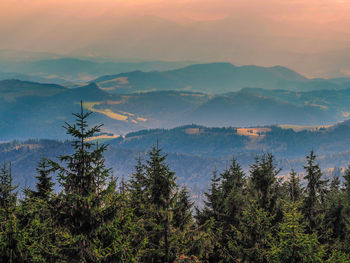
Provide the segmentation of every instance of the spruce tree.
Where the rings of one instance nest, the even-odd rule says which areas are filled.
[[[259,159],[258,155],[255,159],[255,163],[250,166],[250,194],[256,199],[259,206],[261,208],[268,212],[271,217],[277,215],[278,203],[279,185],[276,177],[280,171],[280,169],[277,169],[274,163],[274,158],[272,154],[262,154]]]
[[[301,200],[302,196],[302,192],[303,190],[300,183],[300,179],[294,169],[292,169],[290,174],[290,178],[288,182],[287,183],[287,188],[289,200],[292,202],[295,202]]]
[[[286,262],[291,263],[320,263],[325,261],[323,259],[325,252],[318,240],[316,234],[309,234],[305,233],[305,227],[302,214],[298,210],[298,205],[295,201],[286,205],[282,222],[278,224],[278,231],[276,236],[269,236],[269,241],[272,247],[266,252],[269,262],[284,263]]]
[[[49,161],[44,158],[38,163],[38,167],[36,168],[38,175],[34,176],[38,181],[36,184],[36,190],[34,190],[30,191],[31,196],[39,199],[48,201],[52,195],[53,191],[54,183],[52,180],[52,176],[49,175],[53,172],[53,170]]]
[[[8,168],[5,162],[2,167],[0,169],[0,208],[5,214],[6,215],[11,212],[14,207],[16,203],[17,197],[17,193],[14,192],[17,188],[18,187],[13,185],[13,178],[11,166],[11,162]]]
[[[129,217],[125,213],[122,218],[117,216],[118,211],[117,198],[114,197],[115,188],[108,186],[108,182],[112,183],[110,170],[105,167],[104,153],[106,149],[106,145],[100,145],[90,140],[96,133],[100,132],[101,125],[88,128],[87,119],[90,116],[91,112],[84,113],[83,104],[81,103],[81,113],[73,114],[76,118],[76,124],[72,125],[66,123],[65,130],[74,138],[72,144],[74,150],[73,154],[59,157],[61,164],[51,161],[52,167],[58,171],[58,177],[63,190],[59,196],[59,200],[57,206],[59,224],[67,228],[71,236],[71,243],[65,252],[70,258],[72,262],[97,262],[101,261],[121,259],[127,261],[131,261],[133,256],[129,250],[130,248],[125,247],[128,243],[123,240],[121,233],[125,223],[126,227],[130,227],[131,221],[126,221]],[[110,240],[106,242],[102,239],[108,239],[107,233],[114,232],[114,240]]]
[[[196,210],[196,219],[199,225],[204,225],[208,220],[213,219],[217,222],[221,208],[223,205],[223,201],[219,187],[220,187],[220,182],[221,178],[217,174],[218,172],[216,168],[214,168],[211,180],[211,184],[209,189],[208,192],[204,192],[205,200],[203,200],[204,204],[204,208],[200,211],[197,207]]]
[[[230,167],[222,173],[221,178],[222,178],[221,187],[222,191],[222,195],[224,199],[224,212],[223,210],[224,216],[225,228],[228,229],[232,226],[238,226],[241,215],[244,205],[244,189],[245,183],[244,173],[241,167],[238,162],[233,158]]]
[[[340,189],[340,181],[338,176],[335,176],[331,182],[330,189],[326,196],[326,206],[324,219],[323,226],[324,231],[323,236],[324,241],[327,245],[329,249],[339,249],[344,250],[344,246],[342,245],[345,240],[346,236],[346,231],[343,231],[346,229],[347,225],[346,204],[344,196]]]
[[[174,199],[176,187],[175,178],[175,173],[171,171],[166,163],[166,159],[167,155],[161,153],[161,149],[157,145],[152,147],[152,150],[148,153],[149,157],[146,163],[145,168],[147,184],[147,188],[146,190],[148,195],[149,209],[149,218],[153,218],[152,226],[148,234],[149,248],[146,257],[143,261],[148,261],[151,257],[154,262],[169,262],[176,257],[170,254],[170,231],[172,226],[171,217],[172,210],[175,204]]]
[[[346,169],[343,176],[344,180],[344,190],[346,197],[347,202],[350,206],[350,164]]]
[[[235,248],[236,243],[238,242],[236,233],[241,218],[245,200],[244,193],[245,180],[243,172],[238,162],[233,158],[230,167],[226,169],[217,177],[217,171],[214,170],[211,187],[208,193],[205,193],[207,199],[205,202],[205,206],[202,211],[198,211],[197,217],[202,221],[199,222],[201,226],[205,226],[207,224],[211,224],[211,231],[214,235],[212,242],[214,247],[212,252],[209,257],[209,261],[214,262],[218,261],[223,262],[231,262],[237,259],[237,252]]]
[[[197,250],[197,245],[195,241],[198,241],[198,231],[195,226],[192,214],[193,203],[190,198],[189,191],[186,187],[181,188],[183,189],[177,191],[176,195],[174,197],[175,199],[174,206],[172,209],[172,225],[173,233],[171,236],[171,255],[181,255],[183,254],[189,256],[199,252]]]
[[[143,164],[142,163],[141,156],[139,156],[137,160],[137,164],[134,168],[134,172],[131,176],[131,178],[127,185],[128,190],[130,193],[130,203],[136,217],[140,217],[144,214],[146,209],[149,209],[146,207],[147,197],[146,189],[147,187],[147,183],[145,173],[145,168]]]
[[[11,166],[10,162],[9,169],[5,163],[4,163],[0,170],[0,262],[7,262],[11,263],[24,262],[23,249],[23,238],[16,213],[17,192],[14,191],[18,188],[13,185],[13,178]]]
[[[192,211],[193,203],[190,199],[188,188],[184,187],[177,193],[174,207],[173,218],[173,223],[174,227],[181,231],[183,231],[190,225],[191,225],[193,219],[192,216]]]
[[[325,196],[327,189],[328,180],[322,180],[322,172],[317,162],[316,164],[316,156],[312,150],[309,155],[306,157],[307,163],[304,167],[306,174],[304,178],[307,182],[306,189],[305,187],[306,196],[304,200],[303,211],[306,219],[308,223],[309,231],[313,231],[322,224],[321,220],[322,210],[322,204],[324,204]]]

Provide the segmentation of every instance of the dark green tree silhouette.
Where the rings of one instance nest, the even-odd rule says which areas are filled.
[[[73,154],[59,157],[61,164],[51,161],[52,167],[58,171],[58,177],[63,190],[59,197],[57,211],[60,224],[68,229],[71,236],[71,244],[66,248],[65,252],[70,258],[72,262],[109,262],[115,260],[131,261],[133,257],[132,248],[128,246],[128,242],[123,240],[122,231],[132,226],[128,214],[119,215],[120,209],[127,214],[118,203],[118,198],[115,193],[114,182],[110,170],[105,167],[104,153],[106,149],[106,145],[100,145],[96,142],[90,140],[96,133],[100,132],[101,125],[88,128],[87,119],[92,112],[83,112],[83,104],[81,103],[81,113],[73,114],[76,118],[76,124],[72,125],[66,123],[65,130],[74,137],[72,143],[74,150]],[[108,236],[112,231],[114,234],[113,240]]]
[[[308,224],[309,231],[313,232],[318,227],[322,225],[322,217],[321,219],[322,211],[322,204],[324,204],[328,181],[322,179],[322,172],[317,162],[316,164],[316,156],[312,150],[309,155],[306,157],[307,163],[304,167],[305,171],[305,176],[304,178],[307,182],[306,189],[305,187],[306,196],[304,200],[303,210],[305,218]]]

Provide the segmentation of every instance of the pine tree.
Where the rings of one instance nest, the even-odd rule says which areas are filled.
[[[308,263],[324,262],[323,258],[325,253],[317,238],[316,234],[305,234],[305,226],[303,223],[303,215],[298,211],[298,207],[297,203],[293,202],[286,205],[283,220],[278,226],[279,230],[275,237],[271,236],[269,238],[271,245],[270,250],[266,252],[269,262],[284,263],[286,262],[291,263]]]
[[[141,156],[139,156],[137,160],[137,164],[134,169],[135,169],[135,171],[131,176],[131,178],[127,186],[128,190],[130,193],[130,199],[131,207],[135,210],[133,210],[136,217],[140,217],[145,213],[146,207],[147,198],[147,194],[145,191],[147,187],[147,183],[145,173],[145,168],[143,164],[142,163]]]
[[[37,168],[36,168],[38,175],[34,177],[39,181],[36,184],[36,190],[34,191],[30,191],[31,196],[39,199],[48,201],[52,195],[53,191],[54,183],[52,180],[52,176],[49,175],[53,172],[53,171],[48,160],[44,158],[39,162],[39,163]]]
[[[7,262],[11,263],[24,262],[23,251],[22,247],[23,239],[19,225],[18,219],[15,212],[16,212],[17,193],[15,191],[18,187],[13,185],[13,178],[11,166],[11,162],[9,167],[4,163],[0,170],[0,262]]]
[[[250,168],[250,192],[257,201],[259,207],[263,209],[268,212],[270,216],[276,216],[278,211],[278,203],[279,185],[276,177],[280,171],[280,169],[276,169],[276,167],[274,164],[274,158],[272,154],[263,154],[260,158],[258,157],[255,158],[255,162]]]
[[[173,232],[171,236],[171,255],[186,255],[190,256],[197,252],[197,248],[195,240],[198,240],[198,231],[195,226],[192,214],[193,203],[190,199],[188,188],[184,187],[176,192],[174,206],[172,210],[172,220],[171,220]]]
[[[345,189],[344,189],[346,196],[347,201],[350,206],[350,164],[346,169],[343,176],[344,180],[344,185]]]
[[[224,216],[225,228],[229,229],[231,225],[237,227],[240,219],[244,204],[244,192],[243,194],[245,183],[244,173],[238,162],[233,158],[229,168],[223,172],[221,176],[222,180],[221,186],[222,190],[222,195],[224,199]]]
[[[234,246],[237,242],[236,231],[232,229],[237,229],[244,207],[244,187],[245,183],[244,174],[240,166],[237,161],[233,159],[229,168],[225,169],[217,178],[217,171],[214,170],[211,187],[208,193],[205,194],[207,198],[204,209],[198,212],[197,218],[200,219],[200,225],[204,226],[210,222],[212,228],[210,232],[216,233],[212,241],[214,248],[209,258],[211,262],[221,261],[219,262],[231,262],[237,258],[237,251],[233,251]]]
[[[302,192],[303,190],[300,184],[300,179],[296,172],[295,172],[293,168],[290,174],[290,179],[287,183],[287,188],[289,199],[291,202],[295,202],[299,201],[302,197]]]
[[[211,184],[210,188],[207,193],[206,191],[204,194],[205,198],[204,203],[204,207],[201,211],[197,209],[196,210],[196,219],[199,225],[203,225],[209,220],[212,218],[216,221],[218,220],[219,214],[223,204],[223,201],[219,187],[221,178],[217,175],[218,171],[215,167],[211,180]]]
[[[190,200],[188,188],[184,187],[178,193],[176,197],[176,198],[173,215],[173,226],[181,231],[185,231],[188,226],[192,224],[193,217],[192,216],[192,212],[193,202]]]
[[[100,131],[101,125],[89,128],[87,124],[87,119],[92,112],[84,113],[83,108],[83,104],[81,102],[81,113],[73,114],[76,118],[76,125],[66,124],[65,128],[68,134],[72,135],[74,139],[72,143],[75,152],[71,155],[66,155],[59,158],[64,165],[51,161],[52,167],[58,171],[59,182],[63,188],[63,192],[59,196],[59,200],[57,210],[60,213],[56,216],[60,221],[60,225],[67,228],[71,236],[71,243],[65,252],[70,258],[72,262],[94,262],[107,260],[109,257],[114,259],[121,257],[126,261],[131,261],[134,256],[131,254],[127,255],[125,251],[129,252],[124,245],[127,244],[120,235],[123,230],[117,228],[123,226],[124,222],[128,228],[132,222],[124,220],[117,216],[118,208],[114,194],[115,189],[108,186],[108,181],[111,177],[110,169],[106,169],[104,162],[105,160],[103,155],[106,149],[106,145],[100,145],[89,140],[93,136]],[[105,232],[107,228],[109,232],[114,232],[115,236],[112,243],[104,242],[103,238],[108,239]],[[123,214],[125,220],[129,220],[127,215]]]
[[[239,250],[240,262],[254,262],[259,263],[268,262],[266,257],[266,253],[268,249],[268,237],[271,232],[272,223],[271,217],[267,211],[260,207],[257,200],[251,199],[247,204],[243,212],[239,227],[238,236],[239,241],[237,249]]]
[[[307,182],[306,189],[305,187],[306,197],[304,200],[304,205],[303,209],[305,217],[308,223],[309,231],[312,231],[316,229],[316,227],[321,225],[321,217],[322,209],[321,205],[324,204],[326,191],[327,191],[327,186],[328,180],[324,180],[320,178],[322,178],[322,174],[321,170],[316,162],[316,157],[313,151],[311,151],[309,156],[306,157],[307,163],[304,167],[306,174],[304,178]]]
[[[0,209],[8,215],[11,211],[11,210],[15,205],[17,197],[17,194],[13,192],[17,189],[17,188],[18,187],[13,185],[13,178],[12,174],[11,163],[9,168],[6,167],[8,166],[4,163],[0,170]]]
[[[344,250],[344,247],[342,245],[346,237],[346,231],[345,231],[347,223],[346,204],[345,199],[340,189],[340,181],[338,176],[335,176],[331,182],[330,190],[326,196],[326,206],[324,220],[323,224],[324,234],[323,238],[325,242],[329,247],[329,249],[340,249]]]
[[[145,168],[147,184],[147,190],[149,206],[149,218],[153,218],[152,226],[148,233],[149,248],[146,257],[143,261],[153,260],[152,262],[162,261],[163,262],[170,262],[171,259],[175,258],[175,255],[170,255],[170,241],[171,219],[170,217],[172,208],[174,207],[174,199],[176,186],[175,179],[175,173],[171,171],[166,163],[166,159],[167,155],[161,153],[161,149],[157,146],[152,146],[152,150],[148,153],[149,157],[146,164]]]

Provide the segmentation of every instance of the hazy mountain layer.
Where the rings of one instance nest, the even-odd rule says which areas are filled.
[[[32,78],[36,77],[37,78],[52,79],[58,83],[62,83],[70,81],[88,81],[102,75],[109,74],[114,74],[138,70],[148,71],[157,70],[167,70],[182,67],[190,64],[190,62],[169,62],[157,61],[135,62],[106,62],[98,60],[91,61],[86,59],[68,58],[55,58],[57,59],[52,59],[21,61],[16,61],[12,62],[7,60],[4,62],[0,62],[0,71],[6,72],[6,73],[0,74],[1,79],[1,75],[10,74],[8,72],[18,72],[24,74],[29,74]],[[31,80],[38,81],[38,80],[26,78],[25,80]],[[67,81],[62,81],[61,79],[65,79]]]
[[[0,125],[0,141],[16,139],[37,138],[49,138],[54,139],[65,138],[64,134],[58,133],[58,129],[67,121],[72,120],[71,113],[79,110],[79,104],[82,99],[85,109],[95,112],[91,121],[96,124],[104,123],[103,132],[112,136],[121,135],[134,131],[151,128],[169,128],[192,123],[209,126],[225,126],[246,127],[258,125],[286,124],[291,125],[328,125],[346,119],[350,112],[350,107],[348,103],[350,96],[350,89],[312,91],[308,92],[298,92],[279,90],[247,89],[220,95],[210,95],[203,93],[184,91],[162,91],[126,94],[113,94],[101,89],[93,83],[77,88],[71,89],[55,84],[43,84],[14,80],[0,81],[0,117],[2,121]]]
[[[147,72],[137,71],[113,75],[102,76],[94,80],[101,88],[111,93],[130,93],[142,91],[167,90],[183,90],[210,93],[208,94],[214,94],[237,91],[243,88],[249,87],[269,89],[281,89],[302,91],[319,90],[325,89],[332,90],[350,88],[350,83],[349,79],[309,79],[287,68],[279,66],[272,67],[242,66],[238,67],[228,63],[211,63],[209,64],[198,64],[175,70]]]

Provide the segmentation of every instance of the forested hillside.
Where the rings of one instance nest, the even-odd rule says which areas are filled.
[[[148,149],[147,155],[134,161],[134,169],[130,180],[115,177],[105,160],[107,146],[90,139],[100,132],[101,126],[89,127],[87,120],[91,113],[85,113],[81,104],[81,112],[76,114],[76,124],[65,124],[66,132],[72,136],[73,141],[64,143],[47,141],[51,146],[64,148],[70,144],[71,150],[53,159],[44,152],[39,163],[35,164],[37,168],[35,187],[19,188],[14,182],[15,172],[10,162],[5,162],[0,170],[0,262],[7,262],[294,262],[350,262],[350,233],[349,229],[350,203],[350,167],[346,169],[343,177],[336,176],[330,180],[325,177],[312,149],[303,161],[303,177],[292,169],[285,181],[277,179],[280,171],[272,154],[262,152],[249,166],[249,171],[245,173],[237,160],[233,158],[225,169],[217,170],[214,165],[210,187],[206,192],[204,205],[201,209],[194,206],[187,188],[178,186],[176,176],[168,162],[168,157],[157,144]],[[36,147],[37,143],[33,141],[22,149],[16,142],[6,145],[6,149],[17,148],[24,153]],[[58,192],[52,177],[57,176]]]

